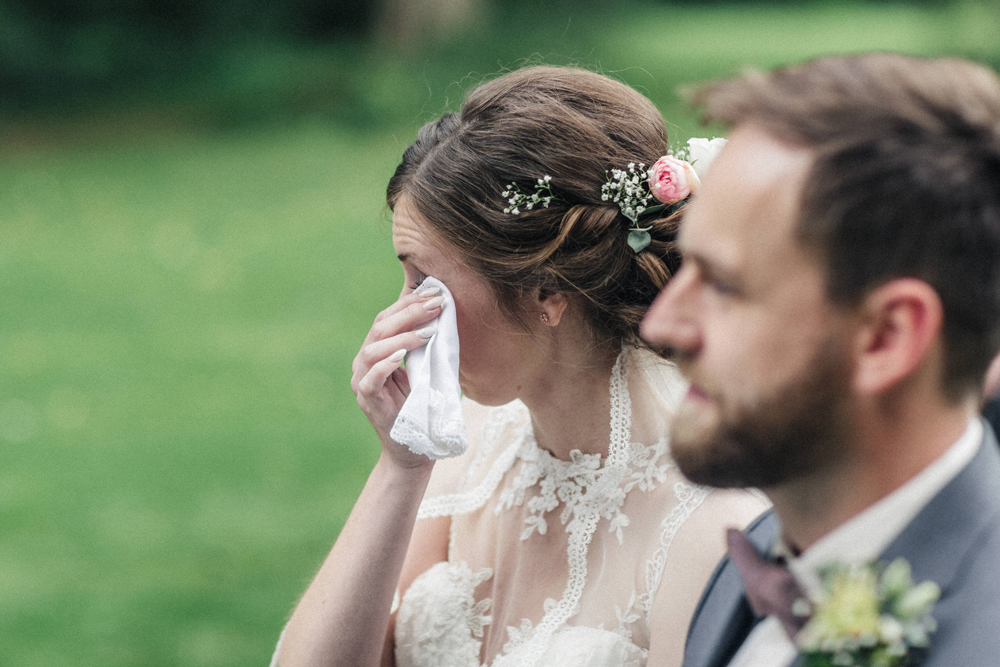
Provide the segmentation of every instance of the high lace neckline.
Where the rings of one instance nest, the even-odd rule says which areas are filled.
[[[669,548],[677,529],[701,503],[708,492],[686,484],[674,471],[665,435],[649,445],[632,442],[632,404],[629,388],[630,366],[637,366],[645,411],[650,399],[650,361],[628,348],[618,356],[610,376],[610,435],[607,457],[573,450],[566,461],[537,445],[527,407],[519,401],[488,410],[476,451],[456,487],[462,491],[424,498],[417,518],[452,516],[448,561],[421,575],[404,596],[397,625],[397,656],[405,655],[404,667],[436,664],[479,665],[479,659],[441,662],[430,646],[478,656],[484,641],[490,640],[491,667],[538,667],[558,645],[565,648],[566,632],[591,632],[590,641],[617,647],[629,660],[616,660],[614,664],[644,664],[650,612]],[[531,606],[494,608],[491,594],[475,596],[476,586],[487,586],[500,595],[501,562],[492,556],[494,547],[465,540],[466,531],[477,525],[489,535],[489,526],[509,525],[510,538],[534,545],[534,553],[551,538],[565,546],[564,586],[551,591],[551,597],[538,596]],[[609,540],[627,551],[619,551],[623,564],[635,558],[632,580],[595,608],[591,600],[583,617],[579,616],[588,578],[588,556],[594,543],[607,544]],[[630,529],[629,511],[649,512],[651,501],[627,500],[634,491],[651,492],[674,476],[672,507],[666,496],[651,541],[643,528]],[[631,517],[642,527],[649,514]],[[656,408],[674,405],[656,398]],[[441,614],[456,619],[452,625],[444,622]],[[438,631],[446,634],[432,641],[428,638]],[[636,549],[640,547],[647,557],[643,562]],[[519,517],[511,524],[505,514]]]
[[[522,461],[522,467],[509,486],[501,491],[495,513],[524,504],[527,491],[537,485],[539,493],[526,502],[530,514],[525,520],[526,525],[519,539],[526,540],[534,533],[545,535],[548,527],[545,515],[563,506],[559,519],[564,526],[574,517],[593,511],[609,521],[609,531],[616,534],[618,541],[622,543],[622,528],[628,525],[628,517],[620,511],[626,496],[637,485],[641,491],[651,490],[664,481],[669,463],[660,462],[669,450],[663,438],[650,446],[630,442],[624,471],[610,470],[599,454],[586,454],[574,449],[568,461],[560,459],[538,446],[529,429],[515,455]],[[612,486],[602,478],[614,474],[616,484]]]
[[[520,630],[512,632],[510,641],[504,646],[503,656],[524,646],[525,654],[522,664],[535,665],[547,646],[553,633],[575,613],[587,579],[588,567],[587,558],[588,546],[601,517],[623,516],[619,511],[626,495],[619,485],[627,470],[631,419],[631,405],[627,383],[629,358],[624,349],[615,361],[610,380],[610,439],[608,455],[602,468],[600,455],[573,450],[570,461],[563,461],[540,449],[534,439],[529,420],[518,453],[525,464],[512,483],[512,488],[502,491],[497,512],[503,507],[509,508],[524,501],[524,491],[538,483],[542,493],[528,501],[529,516],[520,538],[525,541],[535,532],[544,535],[548,527],[543,514],[556,508],[560,500],[566,505],[559,519],[566,525],[569,575],[561,600],[547,599],[544,604],[544,614],[538,625],[532,628],[530,622],[524,618]]]
[[[598,454],[585,454],[578,450],[570,451],[570,461],[565,461],[540,448],[536,442],[529,418],[524,421],[524,427],[519,437],[496,457],[488,473],[479,485],[470,491],[425,499],[418,512],[418,519],[469,513],[480,509],[494,492],[505,474],[518,458],[542,465],[543,469],[534,482],[524,485],[520,492],[515,491],[523,501],[524,491],[547,475],[545,471],[562,470],[564,474],[554,473],[561,478],[570,473],[570,479],[579,478],[577,466],[582,465],[593,472],[579,480],[587,483],[589,492],[585,494],[585,502],[591,505],[597,503],[599,493],[613,493],[628,466],[631,446],[630,435],[632,422],[631,403],[628,387],[628,373],[629,361],[628,348],[623,348],[612,369],[610,381],[610,439],[607,458],[603,458]],[[493,415],[498,423],[506,423],[516,415],[528,411],[519,399],[495,410]],[[496,436],[488,426],[486,440],[493,440]]]

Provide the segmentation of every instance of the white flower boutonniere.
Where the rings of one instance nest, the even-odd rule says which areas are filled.
[[[834,562],[819,572],[825,592],[820,600],[813,600],[813,616],[795,637],[805,667],[908,667],[919,663],[930,644],[930,636],[936,629],[936,623],[930,612],[941,594],[938,585],[929,581],[914,586],[909,563],[901,557],[883,569],[879,564],[852,566]]]

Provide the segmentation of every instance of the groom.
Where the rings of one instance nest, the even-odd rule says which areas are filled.
[[[651,307],[641,329],[647,342],[670,349],[691,383],[672,434],[672,452],[682,471],[696,483],[719,487],[761,487],[773,501],[774,509],[748,530],[749,543],[738,533],[729,535],[731,549],[704,593],[688,634],[684,667],[786,667],[800,656],[792,638],[810,610],[803,600],[823,590],[818,570],[833,560],[857,564],[906,558],[916,583],[933,581],[942,593],[932,612],[937,622],[922,667],[1000,665],[1000,455],[992,430],[977,418],[985,370],[1000,347],[1000,81],[993,72],[968,62],[879,55],[827,58],[767,74],[756,73],[710,86],[697,95],[709,118],[729,124],[733,132],[685,217],[679,239],[685,263]],[[791,574],[758,557],[786,562]]]

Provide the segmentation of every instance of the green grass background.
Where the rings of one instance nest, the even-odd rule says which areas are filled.
[[[657,6],[579,19],[566,9],[500,16],[499,27],[404,58],[357,46],[256,48],[204,77],[124,103],[114,100],[83,118],[11,123],[0,131],[0,665],[265,665],[287,615],[336,536],[379,451],[349,388],[350,363],[375,314],[394,300],[400,284],[383,203],[384,185],[419,125],[457,103],[466,88],[503,68],[528,62],[577,63],[607,72],[642,89],[665,111],[675,140],[704,134],[674,94],[679,84],[734,72],[746,64],[769,66],[823,53],[874,49],[963,54],[997,62],[999,16],[988,3],[967,2],[941,8],[902,5]],[[350,101],[333,108],[327,101],[336,94]]]

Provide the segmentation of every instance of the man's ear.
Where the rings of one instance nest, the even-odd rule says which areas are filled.
[[[540,290],[537,297],[537,305],[539,312],[541,321],[549,326],[554,326],[558,325],[569,303],[569,299],[565,293],[545,290]]]
[[[883,393],[915,374],[932,353],[941,336],[943,324],[943,306],[937,292],[926,282],[912,278],[894,279],[877,288],[864,298],[860,307],[861,322],[856,340],[855,358],[854,387],[859,393],[872,395]]]

